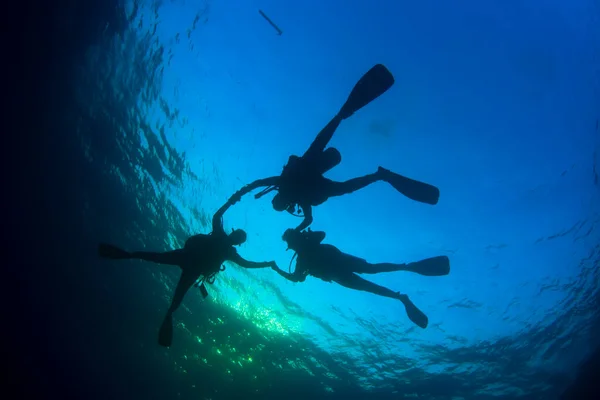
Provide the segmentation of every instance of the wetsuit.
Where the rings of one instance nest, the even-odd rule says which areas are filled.
[[[284,168],[281,175],[257,180],[245,186],[232,196],[230,200],[235,202],[246,194],[260,187],[272,187],[254,196],[258,198],[272,190],[278,190],[278,195],[285,199],[287,211],[293,213],[297,207],[301,209],[304,215],[304,221],[295,229],[302,230],[310,226],[313,220],[312,207],[320,205],[332,197],[341,196],[352,193],[380,180],[385,180],[385,170],[381,169],[374,173],[341,182],[331,180],[322,176],[341,162],[341,155],[336,148],[325,148],[342,119],[338,114],[317,136],[309,148],[302,157],[293,155],[289,157],[288,162]]]
[[[99,251],[101,257],[116,259],[138,259],[155,263],[179,266],[182,271],[173,295],[171,303],[163,322],[159,336],[159,343],[164,346],[170,346],[172,338],[172,314],[181,304],[187,291],[203,276],[205,278],[219,271],[223,263],[227,261],[233,262],[245,268],[263,268],[272,266],[275,262],[255,262],[249,261],[240,256],[223,228],[222,219],[223,213],[233,204],[228,202],[213,216],[211,234],[200,234],[189,237],[185,244],[184,248],[165,252],[149,252],[145,251],[127,252],[119,248],[105,244],[100,244]]]
[[[448,257],[444,256],[434,257],[408,264],[390,263],[370,263],[364,259],[347,254],[341,251],[333,245],[321,243],[325,236],[324,232],[300,232],[289,229],[284,235],[283,239],[288,243],[288,247],[297,252],[297,259],[294,273],[285,272],[276,267],[272,267],[279,275],[293,282],[303,282],[309,274],[327,282],[335,282],[345,287],[399,300],[403,303],[411,320],[423,329],[428,324],[427,317],[409,300],[408,296],[376,284],[361,277],[356,274],[373,274],[386,272],[405,271],[413,272],[428,276],[438,276],[447,275],[450,269]]]
[[[340,123],[387,91],[394,83],[394,77],[384,65],[377,64],[361,77],[355,85],[337,115],[321,130],[302,157],[291,156],[281,175],[258,180],[244,187],[231,197],[230,201],[236,202],[245,194],[259,187],[269,187],[254,197],[258,198],[272,190],[277,190],[278,194],[273,198],[273,205],[276,210],[294,213],[298,207],[303,211],[304,219],[296,229],[300,231],[308,227],[312,222],[312,207],[322,204],[330,198],[352,193],[378,181],[386,181],[406,196],[414,200],[436,205],[440,191],[434,186],[407,178],[380,167],[377,172],[338,183],[322,176],[341,162],[341,153],[335,148],[326,148]]]

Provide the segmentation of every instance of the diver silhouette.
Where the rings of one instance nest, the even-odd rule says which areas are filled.
[[[364,74],[354,87],[346,101],[338,113],[319,133],[306,152],[300,157],[294,155],[290,156],[280,175],[257,180],[243,187],[231,197],[230,201],[237,202],[246,194],[259,187],[268,187],[254,196],[258,199],[273,190],[279,191],[272,200],[272,206],[277,211],[287,211],[294,215],[302,211],[304,219],[296,229],[301,231],[313,223],[312,207],[320,205],[332,197],[341,196],[354,192],[378,181],[385,181],[405,196],[416,201],[434,205],[439,201],[439,190],[434,186],[408,178],[381,167],[376,172],[342,182],[338,182],[327,179],[323,175],[341,162],[341,153],[333,147],[325,149],[342,120],[346,119],[384,93],[394,84],[394,78],[387,68],[381,64],[377,64]]]
[[[293,273],[284,272],[275,265],[271,268],[285,278],[294,282],[303,282],[309,274],[324,281],[329,282],[333,281],[343,286],[351,289],[369,292],[377,295],[399,300],[403,303],[408,317],[413,323],[422,328],[426,328],[428,324],[428,317],[412,303],[407,295],[397,292],[364,279],[356,274],[373,274],[385,272],[406,271],[413,272],[427,276],[441,276],[448,275],[450,270],[449,260],[447,256],[438,256],[407,264],[385,263],[370,263],[363,259],[344,253],[333,245],[320,243],[325,239],[325,232],[308,230],[304,232],[293,229],[287,229],[282,238],[287,244],[289,249],[294,250],[297,256],[295,269]]]
[[[99,257],[111,259],[138,259],[160,264],[174,265],[181,267],[181,274],[173,295],[171,304],[160,328],[158,343],[162,346],[168,347],[172,344],[173,330],[172,314],[181,304],[187,291],[200,279],[198,285],[204,297],[208,295],[204,286],[204,282],[213,283],[215,274],[223,270],[222,264],[226,261],[231,261],[245,268],[255,268],[276,267],[275,262],[255,262],[249,261],[240,256],[234,247],[243,244],[247,237],[246,232],[240,229],[233,230],[229,235],[224,231],[222,220],[223,213],[233,204],[229,201],[217,211],[212,220],[212,232],[208,234],[198,234],[188,238],[183,248],[165,252],[151,252],[143,251],[129,252],[109,244],[101,243],[98,247]]]

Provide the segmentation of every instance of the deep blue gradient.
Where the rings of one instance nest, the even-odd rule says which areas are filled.
[[[573,369],[598,341],[592,324],[598,317],[600,218],[600,142],[597,122],[600,117],[600,10],[594,0],[558,1],[314,1],[295,2],[243,0],[233,2],[174,0],[159,5],[141,2],[127,33],[91,50],[77,77],[88,82],[102,81],[137,105],[124,112],[138,115],[150,130],[125,128],[112,140],[121,144],[119,161],[100,161],[103,150],[96,140],[80,132],[82,151],[91,166],[123,185],[124,195],[144,212],[149,228],[126,222],[118,228],[129,246],[164,248],[181,245],[188,235],[211,230],[206,221],[239,187],[256,179],[278,174],[290,154],[302,154],[319,130],[333,117],[360,76],[375,64],[382,63],[395,75],[393,88],[340,125],[331,143],[342,152],[343,162],[326,176],[339,181],[376,171],[378,165],[440,187],[441,195],[437,206],[418,204],[381,183],[315,207],[313,229],[327,231],[327,242],[371,262],[409,262],[443,254],[451,257],[451,275],[433,278],[399,272],[368,276],[370,280],[407,294],[429,317],[430,325],[424,331],[410,324],[399,302],[309,278],[294,285],[268,269],[247,271],[231,264],[220,274],[206,301],[194,290],[177,313],[174,346],[165,353],[157,349],[154,336],[177,278],[176,271],[146,264],[120,273],[122,265],[102,265],[123,282],[110,295],[156,316],[145,322],[148,335],[138,340],[176,377],[183,374],[187,391],[204,371],[263,382],[277,379],[254,361],[267,343],[281,349],[272,365],[280,374],[303,374],[323,393],[352,387],[391,395],[403,393],[429,399],[552,398],[573,376]],[[238,251],[249,260],[275,260],[285,271],[291,257],[280,235],[299,220],[271,209],[270,195],[257,201],[250,195],[225,214],[225,226],[246,229],[249,239]],[[153,75],[135,78],[141,69],[155,68],[137,49],[165,49]],[[127,296],[129,282],[152,299],[149,303]],[[281,37],[257,12],[261,8],[283,31]],[[126,308],[112,318],[126,320],[137,312]],[[92,109],[112,99],[81,100]],[[255,342],[247,351],[238,350],[247,335]],[[128,148],[119,137],[136,138]],[[233,314],[243,327],[227,324]],[[261,353],[264,364],[275,353]],[[215,367],[209,358],[225,360]],[[134,162],[143,153],[144,164]]]

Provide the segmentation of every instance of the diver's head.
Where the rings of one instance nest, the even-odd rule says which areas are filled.
[[[245,231],[241,229],[234,229],[228,236],[230,244],[234,246],[238,246],[244,243],[247,239],[247,235]]]
[[[297,251],[302,242],[303,238],[303,233],[295,229],[290,228],[285,231],[282,237],[282,240],[286,242],[288,246],[288,249],[291,249]]]
[[[282,193],[278,193],[273,197],[272,201],[273,209],[277,211],[284,211],[288,209],[290,205],[290,202],[285,199],[281,194]]]

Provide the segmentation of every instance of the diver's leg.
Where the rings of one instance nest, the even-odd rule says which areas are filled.
[[[328,197],[342,196],[343,195],[352,193],[378,181],[382,180],[380,173],[374,173],[363,176],[355,178],[342,182],[330,181],[327,189],[328,193]]]
[[[190,269],[182,268],[182,273],[175,289],[171,304],[161,325],[159,332],[159,337],[158,341],[161,346],[169,347],[172,343],[173,331],[173,327],[172,314],[181,304],[187,292],[201,275],[189,272]]]
[[[381,64],[377,64],[361,77],[359,81],[354,86],[346,101],[338,113],[329,123],[317,136],[305,154],[322,152],[325,148],[342,120],[348,118],[356,112],[387,91],[394,84],[394,78],[387,68]]]
[[[448,256],[435,256],[437,257],[432,257],[422,260],[416,262],[412,262],[407,264],[391,264],[394,265],[403,265],[401,270],[415,273],[426,276],[441,276],[448,275],[450,271],[450,264]],[[386,264],[383,264],[382,268],[385,268]]]
[[[375,264],[366,262],[360,263],[356,262],[349,265],[352,271],[353,272],[361,274],[374,274],[387,272],[406,271],[415,273],[426,276],[441,276],[448,275],[450,270],[449,260],[447,256],[438,256],[429,258],[419,261],[406,264],[394,263],[375,263]]]
[[[312,157],[318,157],[325,149],[342,120],[342,118],[338,115],[336,115],[318,134],[307,150],[302,157],[305,159],[308,159]]]
[[[397,292],[364,279],[353,273],[337,274],[334,280],[339,284],[345,287],[356,290],[364,291],[381,296],[400,300],[400,294]]]
[[[185,250],[181,249],[165,252],[149,252],[143,251],[133,252],[130,254],[130,258],[142,260],[160,264],[174,265],[181,266],[186,263]]]
[[[178,309],[182,302],[187,292],[198,279],[201,275],[197,273],[192,273],[189,268],[184,268],[181,275],[176,287],[174,293],[171,304],[169,308],[168,313],[172,313]]]
[[[353,265],[352,272],[362,274],[375,274],[379,273],[388,272],[405,271],[406,264],[382,263],[377,263],[375,264],[366,262],[366,263],[354,266]]]
[[[405,307],[407,315],[412,322],[422,328],[426,328],[428,324],[428,319],[426,315],[414,305],[407,295],[396,292],[366,280],[354,274],[339,274],[334,280],[341,285],[351,289],[369,292],[378,295],[399,300],[402,302]]]
[[[345,253],[343,259],[340,260],[340,264],[343,264],[344,269],[351,272],[361,274],[374,274],[388,272],[402,271],[406,270],[406,264],[384,263],[375,263],[377,264],[370,263],[364,259],[354,256]]]

